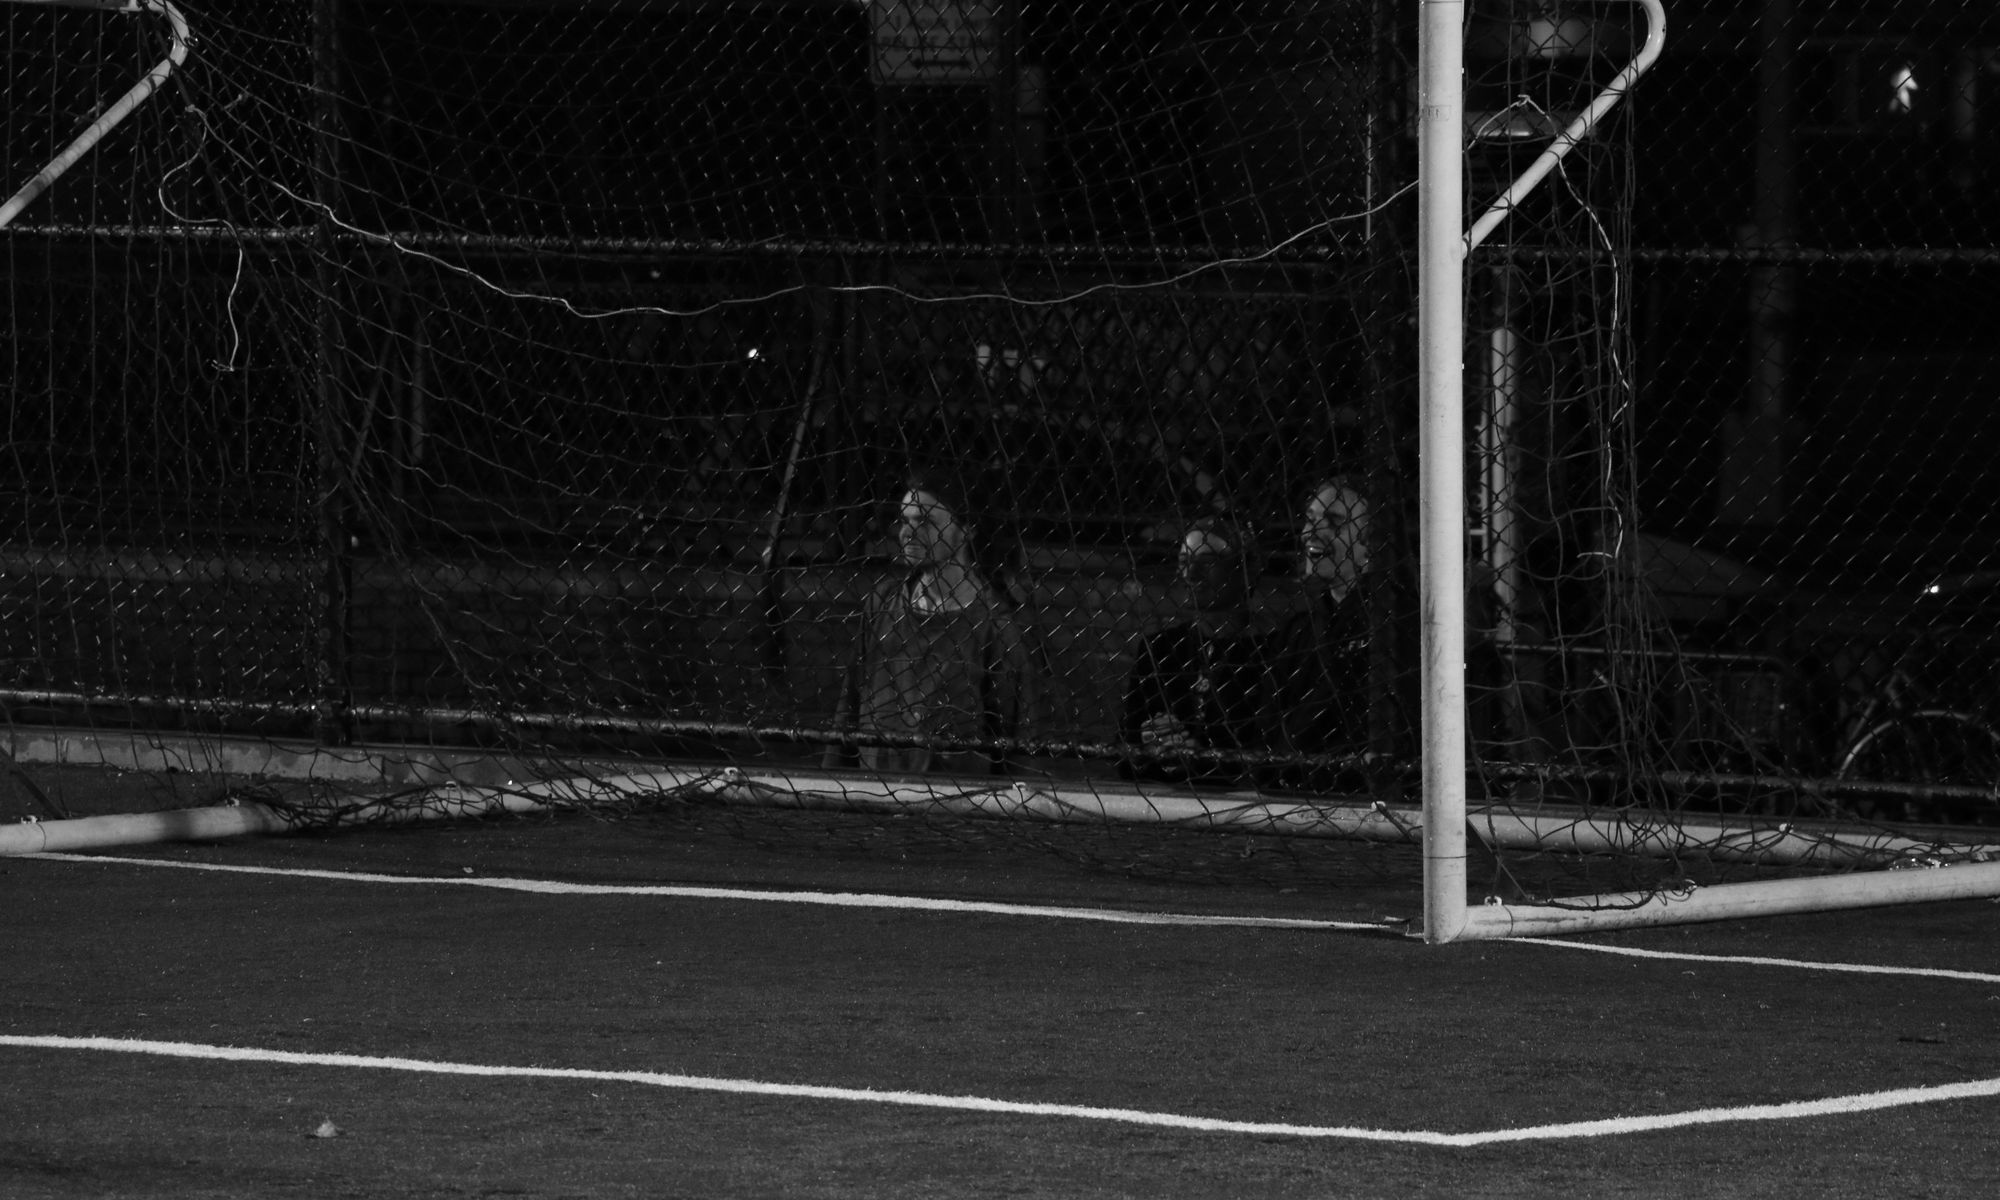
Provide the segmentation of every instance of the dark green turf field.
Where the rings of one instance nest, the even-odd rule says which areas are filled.
[[[716,812],[666,819],[543,818],[0,860],[9,925],[0,994],[0,1196],[665,1197],[1989,1196],[2000,1183],[1989,1132],[2000,1115],[2000,963],[1990,902],[1917,907],[1602,936],[1598,953],[1555,942],[1426,947],[1379,925],[1403,890],[1398,849],[1310,846],[1259,864],[1248,842],[1169,843],[1143,831],[1021,841],[817,813],[771,818]],[[159,780],[43,769],[42,785],[77,805]],[[1156,923],[1171,913],[1228,917],[1236,924]]]

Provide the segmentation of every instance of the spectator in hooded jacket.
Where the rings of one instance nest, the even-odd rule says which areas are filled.
[[[1038,655],[1027,622],[1022,592],[1003,560],[982,547],[982,515],[953,472],[921,468],[910,473],[898,500],[897,545],[904,572],[883,582],[865,601],[838,717],[839,725],[863,735],[855,746],[829,748],[827,765],[851,765],[887,774],[929,772],[981,775],[1009,773],[1016,755],[989,743],[1025,738],[1033,731]]]
[[[1185,533],[1177,557],[1178,572],[1193,611],[1189,619],[1158,630],[1142,640],[1127,682],[1121,722],[1121,741],[1140,752],[1125,762],[1121,773],[1130,778],[1217,785],[1239,784],[1247,776],[1241,765],[1227,760],[1228,753],[1259,748],[1265,743],[1268,631],[1260,630],[1249,606],[1256,567],[1251,536],[1237,523],[1216,517],[1195,522]]]

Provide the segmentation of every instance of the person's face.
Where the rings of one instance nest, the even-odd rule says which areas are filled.
[[[1308,502],[1302,533],[1304,574],[1309,579],[1331,584],[1354,584],[1366,570],[1368,563],[1368,502],[1351,488],[1334,484],[1320,488]]]
[[[1200,610],[1212,612],[1232,610],[1243,604],[1247,597],[1248,587],[1241,551],[1220,534],[1207,530],[1192,530],[1183,539],[1178,561],[1178,569],[1189,590],[1190,601]]]
[[[913,566],[932,566],[960,560],[965,546],[965,534],[956,516],[937,497],[926,491],[914,489],[905,494],[901,500],[898,533],[899,546],[905,562]]]

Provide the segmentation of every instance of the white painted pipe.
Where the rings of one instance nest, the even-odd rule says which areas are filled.
[[[289,824],[274,811],[259,803],[145,813],[121,814],[59,820],[24,822],[0,827],[0,856],[124,847],[165,842],[215,840],[255,834],[275,834],[289,831]]]
[[[154,93],[185,60],[189,52],[190,40],[188,27],[182,14],[167,0],[136,0],[136,3],[88,4],[84,7],[108,7],[124,11],[151,10],[164,16],[170,22],[172,40],[168,55],[76,137],[62,152],[0,207],[0,229],[4,229],[27,206],[88,152],[111,130]]]
[[[1422,811],[1375,804],[1334,804],[1276,799],[1252,792],[1201,794],[1139,788],[1110,790],[1019,781],[981,788],[966,781],[902,781],[773,772],[760,776],[737,769],[668,768],[600,778],[521,785],[517,794],[576,804],[691,790],[752,804],[860,811],[944,812],[959,815],[1224,828],[1318,837],[1416,842],[1426,825]],[[1834,866],[1935,858],[1957,859],[2000,854],[2000,844],[1919,839],[1861,828],[1685,816],[1672,823],[1621,820],[1547,805],[1533,815],[1502,808],[1473,810],[1467,823],[1489,846],[1504,849],[1661,857],[1698,853],[1723,861],[1769,865]]]
[[[284,811],[256,803],[0,826],[0,855],[71,851],[534,812],[690,791],[756,804],[861,811],[929,812],[1075,822],[1149,824],[1390,842],[1416,841],[1424,820],[1417,810],[1274,800],[1252,792],[1211,795],[1138,789],[1110,790],[1018,782],[983,788],[954,782],[772,773],[761,778],[733,768],[684,767],[534,781],[497,787],[449,783],[387,799],[311,811]],[[1472,907],[1452,935],[1460,939],[1526,936],[2000,894],[2000,863],[1979,862],[1945,869],[1864,871],[1810,879],[1723,885],[1665,896],[1637,893],[1584,897],[1542,905]],[[1887,860],[1979,858],[2000,852],[2000,845],[1938,843],[1887,835],[1712,819],[1653,825],[1547,811],[1531,815],[1489,809],[1471,814],[1472,824],[1489,843],[1503,848],[1633,854],[1703,853],[1719,859],[1772,864],[1864,865]]]
[[[1418,302],[1420,589],[1420,708],[1424,842],[1424,937],[1433,944],[1453,941],[1464,919],[1466,880],[1465,844],[1466,766],[1463,401],[1464,197],[1463,0],[1424,0],[1419,33]]]
[[[319,812],[282,810],[256,802],[161,811],[29,822],[0,826],[0,856],[127,847],[172,842],[220,840],[243,836],[284,834],[302,831],[403,824],[547,810],[547,801],[513,790],[468,787],[452,784],[427,790],[420,798],[403,798],[332,807]]]
[[[1417,813],[1374,804],[1346,805],[1277,800],[1250,791],[1207,795],[1136,788],[1101,791],[1087,786],[1065,787],[1042,782],[996,780],[989,788],[970,780],[892,780],[779,773],[760,776],[734,769],[664,768],[596,779],[576,779],[521,786],[519,794],[547,798],[551,804],[585,804],[679,791],[698,791],[735,801],[772,806],[850,811],[878,811],[1034,819],[1069,822],[1165,825],[1385,841],[1415,841],[1421,823]]]
[[[1630,893],[1580,897],[1542,906],[1491,904],[1472,907],[1460,936],[1466,940],[1557,935],[1911,903],[2000,897],[2000,863],[1989,862],[1698,887],[1674,894]]]
[[[1252,792],[1206,794],[1130,787],[1110,790],[1014,781],[984,789],[965,781],[890,780],[690,766],[483,786],[448,781],[389,799],[285,816],[257,803],[0,826],[0,855],[367,826],[585,807],[690,790],[746,804],[831,810],[924,813],[1098,823],[1149,824],[1412,843],[1422,838],[1423,813],[1415,808],[1276,799]],[[1527,815],[1504,808],[1472,810],[1468,827],[1493,849],[1664,857],[1698,853],[1723,861],[1772,865],[1831,866],[2000,855],[2000,844],[1919,839],[1858,828],[1682,816],[1673,823],[1622,820],[1549,805]]]
[[[1924,859],[1959,860],[2000,856],[2000,844],[1977,842],[1947,842],[1851,828],[1804,826],[1793,823],[1772,824],[1683,817],[1671,823],[1577,815],[1520,815],[1504,810],[1477,810],[1469,815],[1469,825],[1488,845],[1500,849],[1663,858],[1696,854],[1719,861],[1775,866],[1858,866]]]
[[[1488,234],[1552,171],[1561,158],[1568,154],[1623,97],[1633,84],[1661,55],[1665,36],[1665,12],[1660,0],[1636,0],[1645,10],[1649,27],[1647,37],[1638,55],[1613,80],[1551,143],[1481,216],[1466,236],[1465,244],[1468,251],[1480,245]]]
[[[113,847],[455,819],[590,806],[679,791],[695,791],[766,806],[960,815],[1093,823],[1150,824],[1394,842],[1415,841],[1421,824],[1418,814],[1377,805],[1335,805],[1271,800],[1254,793],[1204,795],[1139,790],[1104,791],[1018,783],[982,788],[961,782],[895,781],[777,774],[760,779],[735,769],[690,768],[663,768],[609,776],[582,776],[489,787],[449,783],[394,798],[324,809],[285,812],[257,803],[0,825],[0,855]]]

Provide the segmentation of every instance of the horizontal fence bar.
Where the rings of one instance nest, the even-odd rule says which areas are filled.
[[[1144,824],[1416,844],[1424,821],[1420,805],[1271,796],[1252,791],[1201,792],[1161,785],[1079,781],[1057,782],[964,777],[894,778],[866,774],[692,763],[670,766],[506,755],[497,758],[384,745],[274,752],[268,744],[167,734],[131,735],[123,747],[118,733],[52,729],[42,734],[17,727],[10,736],[12,755],[24,762],[100,762],[149,769],[175,764],[251,774],[405,785],[394,797],[286,809],[272,822],[219,818],[188,836],[220,836],[389,822],[438,814],[468,815],[700,796],[754,805],[855,812],[881,811],[1100,823]],[[1468,812],[1468,828],[1488,846],[1670,858],[1697,852],[1724,861],[1770,866],[1875,867],[1986,860],[2000,851],[1980,830],[1940,829],[1938,838],[1913,838],[1850,822],[1693,815],[1672,826],[1546,804],[1527,814],[1481,805]],[[1635,907],[1688,890],[1679,885],[1622,899],[1591,898],[1599,908],[1618,902]],[[32,833],[16,835],[15,853],[42,848]]]
[[[1479,768],[1484,777],[1493,781],[1562,781],[1588,783],[1655,785],[1672,789],[1710,788],[1735,794],[1787,792],[1832,797],[1984,801],[2000,801],[2000,781],[1984,785],[1856,780],[1743,772],[1707,772],[1683,770],[1651,770],[1550,764],[1485,763]]]
[[[1489,243],[1473,253],[1473,259],[1488,262],[1599,262],[1630,261],[1642,263],[1761,264],[1924,266],[1929,265],[2000,265],[2000,247],[1736,247],[1706,246],[1682,247],[1642,247],[1615,256],[1599,247],[1563,247],[1495,244]]]
[[[842,259],[921,254],[983,262],[1033,259],[1082,260],[1099,269],[1154,268],[1164,264],[1252,269],[1260,267],[1354,267],[1363,249],[1359,245],[1284,250],[1178,245],[1012,245],[784,240],[740,241],[620,237],[568,237],[404,231],[338,232],[332,240],[346,246],[387,245],[416,250],[454,250],[545,256],[553,251],[582,256],[677,256],[692,259],[796,259],[802,256]],[[1793,247],[1688,246],[1635,248],[1614,259],[1651,263],[1888,265],[2000,265],[2000,247],[1971,246]],[[318,238],[315,227],[88,225],[65,223],[16,224],[9,230],[15,237],[241,244],[311,244]],[[1479,261],[1614,262],[1613,254],[1598,246],[1563,247],[1502,243],[1486,243],[1471,253]]]
[[[602,256],[669,256],[795,259],[802,256],[843,260],[915,256],[985,262],[1030,259],[1082,260],[1101,270],[1175,263],[1188,266],[1250,268],[1268,265],[1347,265],[1365,250],[1360,244],[1289,246],[1281,249],[1265,246],[922,243],[797,239],[724,240],[593,236],[589,237],[362,230],[348,225],[329,235],[335,244],[349,247],[373,245],[432,251],[447,249],[497,253],[510,251],[546,257],[550,252]],[[274,227],[44,223],[15,225],[9,231],[17,237],[279,244],[319,244],[317,226]]]
[[[427,706],[411,707],[364,704],[340,707],[333,715],[357,723],[482,727],[495,730],[533,730],[549,733],[589,733],[668,738],[694,738],[853,748],[928,749],[942,753],[985,752],[1034,758],[1087,758],[1142,763],[1372,769],[1387,774],[1412,774],[1415,764],[1383,761],[1367,754],[1285,754],[1214,750],[1151,752],[1124,743],[1016,739],[924,737],[816,726],[740,723],[596,713],[498,712],[477,709]],[[326,709],[307,703],[191,699],[179,696],[101,695],[34,689],[0,689],[0,705],[53,708],[151,710],[208,716],[298,720],[326,715]]]
[[[725,722],[599,713],[504,712],[458,707],[361,704],[339,708],[337,716],[358,723],[430,725],[669,738],[693,738],[844,747],[925,748],[941,752],[987,752],[1036,758],[1121,760],[1146,763],[1357,769],[1390,779],[1414,777],[1417,764],[1363,753],[1309,754],[1207,750],[1159,754],[1122,743],[1012,739],[921,738],[819,726]],[[1473,764],[1473,775],[1491,782],[1532,781],[1713,789],[1733,794],[1798,793],[1814,796],[1935,801],[1994,801],[1995,786],[1857,780],[1744,773],[1633,770],[1610,767],[1485,762]],[[301,720],[326,714],[314,704],[141,695],[88,694],[47,689],[0,689],[0,705],[51,708],[149,710],[206,716]]]

